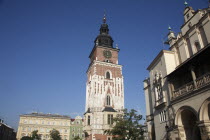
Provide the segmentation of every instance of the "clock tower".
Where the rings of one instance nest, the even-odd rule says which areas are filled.
[[[106,23],[106,17],[104,16],[102,24],[100,28],[100,34],[96,38],[94,42],[94,46],[89,56],[90,60],[90,64],[87,70],[86,94],[86,104],[84,118],[84,130],[88,137],[85,139],[92,140],[111,140],[111,136],[105,135],[104,130],[110,129],[113,123],[113,119],[117,114],[121,114],[124,107],[124,85],[122,71],[122,65],[118,65],[118,55],[119,51],[118,47],[113,47],[113,40],[109,33],[109,29]]]

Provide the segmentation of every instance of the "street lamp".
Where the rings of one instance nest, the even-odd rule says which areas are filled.
[[[167,124],[167,120],[166,122],[166,127],[165,125],[166,135],[166,140],[169,140],[168,136],[169,126]]]

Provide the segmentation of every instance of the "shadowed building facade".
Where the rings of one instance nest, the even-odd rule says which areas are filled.
[[[113,48],[113,40],[109,33],[109,29],[106,23],[106,19],[104,16],[103,23],[100,28],[100,34],[96,38],[94,42],[94,46],[89,56],[90,60],[90,64],[87,71],[86,94],[86,105],[85,109],[86,111],[84,115],[84,129],[86,133],[87,139],[107,140],[111,140],[111,136],[104,135],[104,130],[110,129],[113,122],[113,119],[117,114],[122,113],[122,109],[124,109],[124,85],[122,71],[122,65],[118,65],[118,55],[119,51],[118,47]]]
[[[149,78],[144,80],[144,85],[146,105],[148,133],[151,140],[168,140],[166,139],[175,140],[206,140],[210,139],[210,120],[209,122],[210,114],[210,8],[201,9],[194,11],[193,8],[186,5],[184,12],[184,23],[181,27],[181,32],[176,35],[171,29],[170,29],[166,43],[170,46],[169,50],[162,50],[152,62],[147,69],[149,72]]]
[[[12,128],[6,124],[4,123],[3,119],[0,118],[0,140],[16,140],[16,133],[13,128]]]

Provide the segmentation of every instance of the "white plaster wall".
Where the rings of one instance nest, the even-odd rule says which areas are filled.
[[[176,66],[176,63],[175,54],[169,53],[164,53],[164,58],[165,62],[166,72],[167,75],[171,73],[171,72],[175,70]]]

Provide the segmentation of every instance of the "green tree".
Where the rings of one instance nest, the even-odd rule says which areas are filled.
[[[23,140],[34,140],[29,136],[24,136],[20,139]]]
[[[41,139],[39,134],[38,136],[38,130],[34,130],[32,133],[32,138],[33,140],[37,139],[35,140],[40,140]]]
[[[73,140],[82,140],[79,136],[76,136],[76,138],[75,136]]]
[[[54,129],[50,131],[50,136],[52,140],[61,140],[61,137],[59,131],[55,129]]]
[[[112,129],[108,130],[105,131],[105,134],[112,135],[114,140],[143,140],[143,134],[144,132],[141,126],[140,121],[142,119],[142,115],[138,115],[136,110],[132,109],[131,109],[129,113],[127,109],[125,109],[123,114],[119,115],[115,118],[113,119],[114,123],[114,127],[113,125]]]

